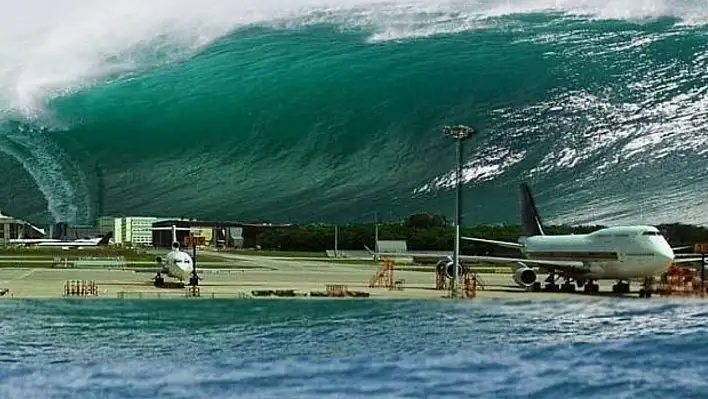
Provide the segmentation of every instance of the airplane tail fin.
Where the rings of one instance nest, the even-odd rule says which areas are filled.
[[[97,244],[99,246],[104,246],[108,245],[110,240],[112,237],[112,232],[108,232]]]
[[[524,232],[527,236],[545,235],[542,222],[529,186],[525,183],[520,184],[519,197],[519,203],[522,225]]]

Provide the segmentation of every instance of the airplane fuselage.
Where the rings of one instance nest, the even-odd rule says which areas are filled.
[[[55,239],[11,239],[8,243],[15,245],[19,245],[43,247],[83,247],[104,246],[108,245],[113,234],[109,232],[104,237],[85,239],[78,239],[70,241]]]
[[[655,276],[668,269],[674,259],[674,254],[669,244],[654,226],[621,226],[602,229],[588,234],[580,235],[533,236],[520,239],[522,253],[529,259],[539,259],[559,261],[577,262],[583,277],[590,279],[628,279]]]
[[[93,240],[87,240],[65,241],[55,241],[41,242],[36,244],[36,246],[41,247],[74,247],[95,246],[99,246],[100,239]]]
[[[179,249],[175,249],[168,253],[165,259],[165,263],[163,271],[169,276],[177,279],[181,281],[189,280],[190,275],[192,272],[194,267],[192,258],[188,253],[177,250]]]

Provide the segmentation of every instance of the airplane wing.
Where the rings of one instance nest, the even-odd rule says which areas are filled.
[[[686,249],[693,248],[693,246],[689,245],[688,246],[672,247],[672,250],[675,251],[680,251]]]
[[[701,262],[703,259],[700,257],[695,257],[691,258],[687,257],[685,258],[675,258],[673,262],[674,263],[680,263],[697,262]],[[705,259],[708,261],[708,258]]]
[[[693,258],[697,260],[700,260],[701,258],[701,254],[699,253],[676,253],[674,254],[675,258],[684,258],[688,257]],[[706,260],[708,260],[708,254],[706,254]]]
[[[465,237],[463,236],[459,238],[466,240],[485,243],[492,244],[504,247],[511,248],[519,249],[523,248],[523,245],[518,243],[512,242],[494,240],[470,237]]]
[[[513,264],[521,262],[525,264],[538,266],[545,269],[553,269],[563,271],[572,271],[576,272],[588,269],[583,262],[575,261],[544,260],[540,259],[513,258],[509,257],[478,256],[470,255],[460,255],[460,261],[479,262],[502,263]],[[446,259],[452,259],[451,255],[446,256],[438,254],[411,254],[389,253],[379,253],[378,256],[389,257],[410,257],[419,258],[417,257],[434,258],[439,260]]]
[[[522,263],[543,266],[551,266],[559,268],[584,268],[583,262],[573,261],[544,260],[540,259],[514,258],[508,257],[479,256],[462,255],[459,257],[463,261],[488,262],[495,263],[516,263],[520,262]]]
[[[70,242],[46,242],[37,244],[37,246],[43,247],[47,246],[58,247],[87,247],[98,246],[98,241],[76,242],[68,241]]]

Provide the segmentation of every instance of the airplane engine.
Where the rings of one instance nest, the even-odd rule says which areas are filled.
[[[453,262],[448,260],[440,260],[436,265],[436,270],[438,274],[442,274],[449,279],[453,279],[455,271],[453,266]],[[464,274],[464,268],[458,263],[458,277],[462,277]]]
[[[525,288],[532,286],[536,282],[537,276],[536,272],[534,270],[523,264],[514,271],[513,278],[514,282],[518,285]]]
[[[446,265],[451,262],[447,260],[441,260],[436,263],[436,273],[439,275],[445,275]]]
[[[451,279],[453,278],[455,273],[455,269],[453,265],[453,262],[449,262],[446,264],[445,273],[446,277]],[[457,266],[457,272],[458,278],[462,277],[464,274],[464,270],[462,266],[458,263]]]

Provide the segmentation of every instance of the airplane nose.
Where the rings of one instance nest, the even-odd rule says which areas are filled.
[[[673,263],[675,257],[674,253],[672,249],[668,243],[664,243],[664,245],[659,246],[659,250],[657,251],[657,255],[661,261],[663,261],[669,264]]]

